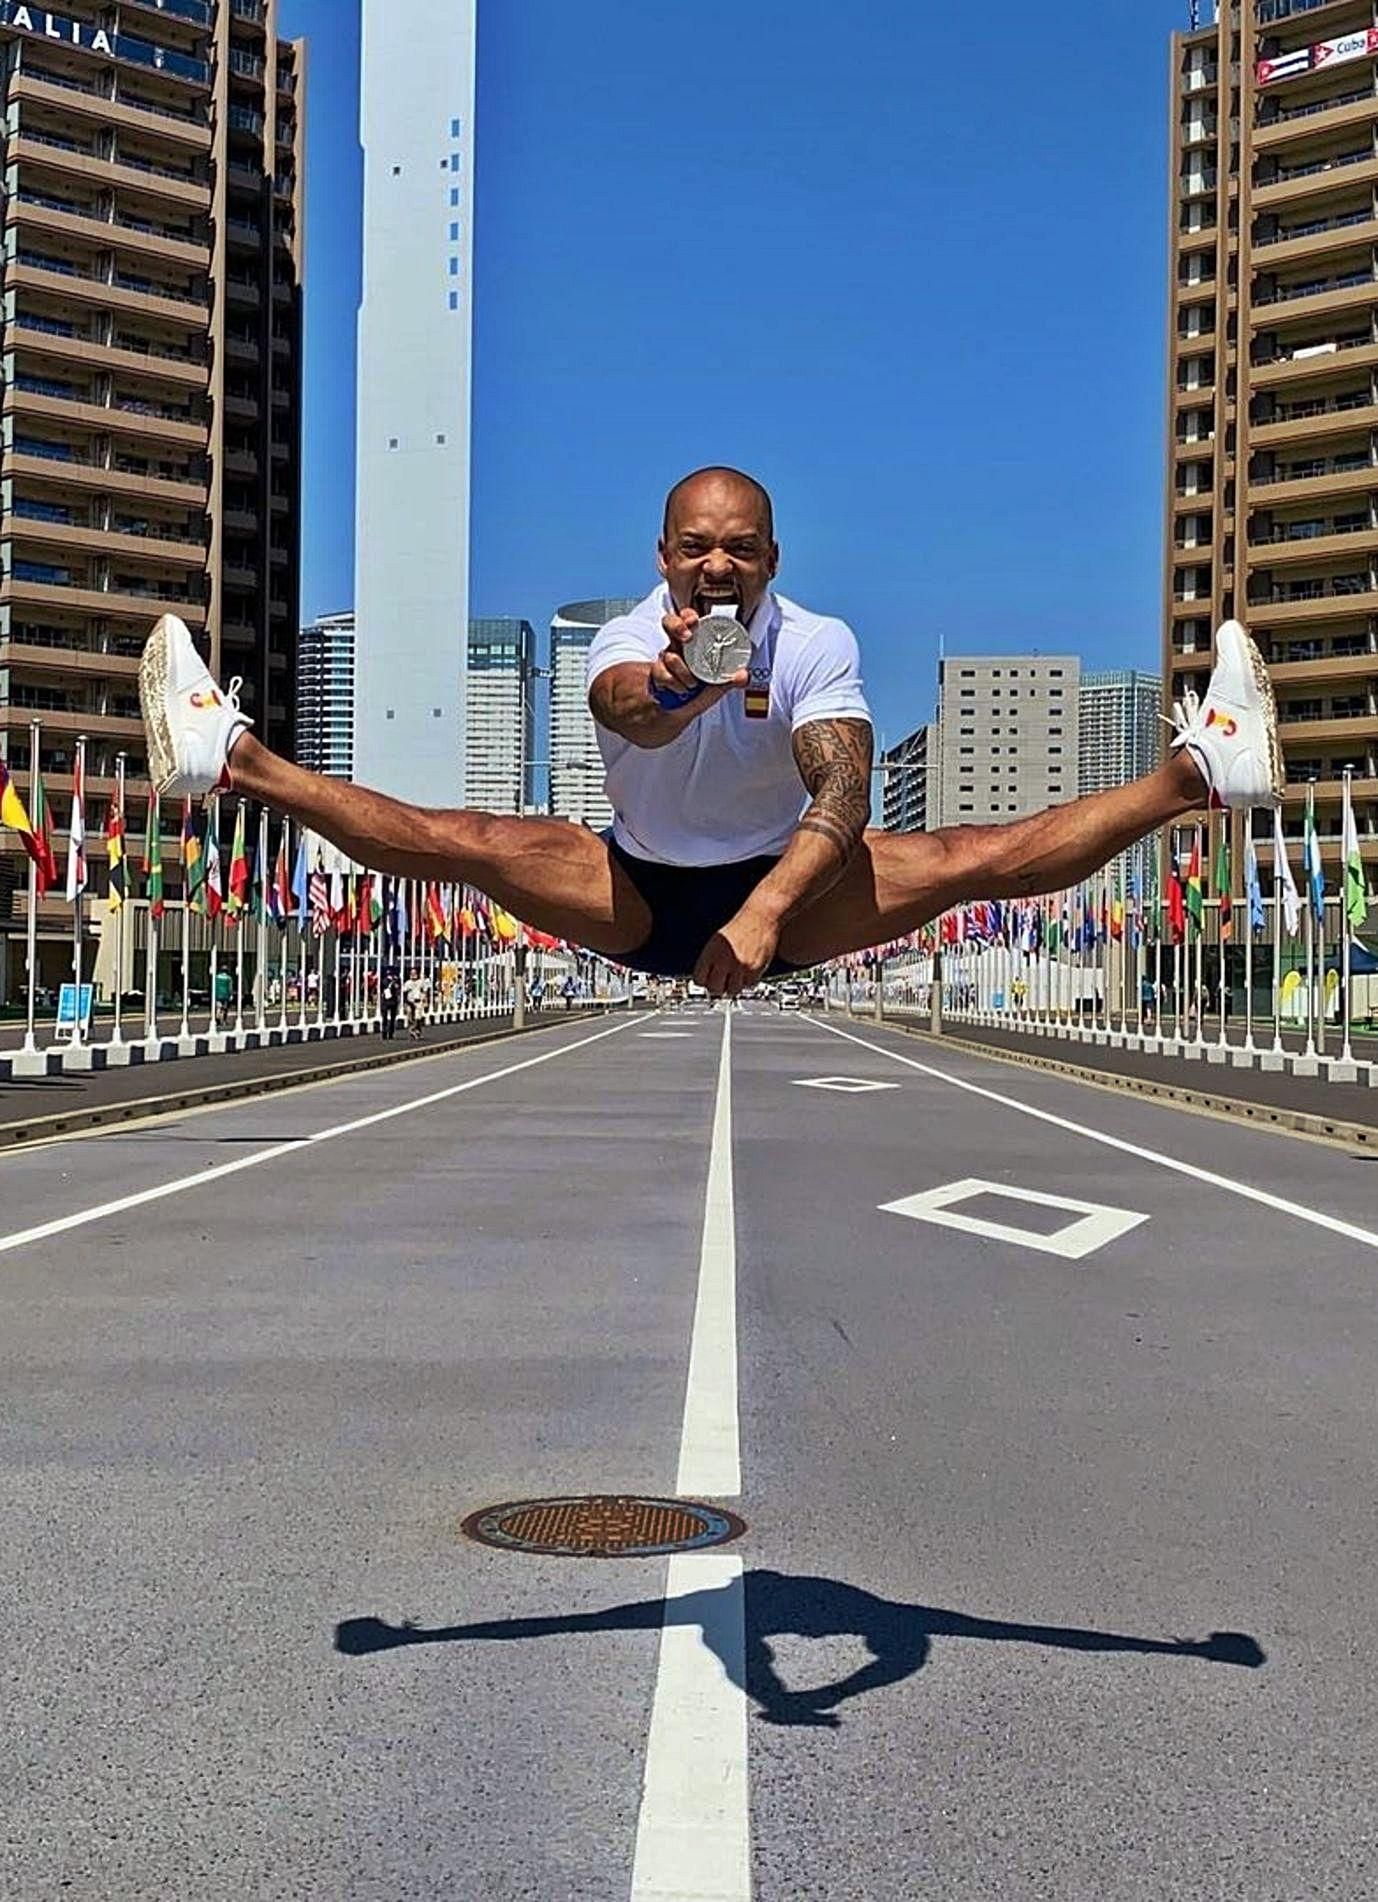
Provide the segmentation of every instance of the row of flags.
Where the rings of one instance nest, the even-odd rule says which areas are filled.
[[[467,940],[554,950],[567,948],[564,940],[525,925],[485,895],[463,883],[409,881],[327,863],[323,842],[304,830],[299,833],[295,858],[290,853],[290,823],[282,823],[276,855],[260,868],[246,834],[244,803],[238,806],[227,871],[223,864],[214,805],[199,826],[190,800],[183,801],[180,847],[185,902],[190,910],[210,920],[222,918],[229,924],[261,917],[284,929],[291,923],[316,935],[367,936],[380,929],[399,947],[413,934],[432,945],[456,949]],[[37,894],[44,895],[60,881],[40,774],[35,774],[30,815],[4,763],[0,760],[0,824],[17,832],[34,866]],[[116,799],[108,808],[103,835],[109,875],[108,904],[115,911],[137,895],[130,869],[124,816]],[[165,912],[161,803],[156,791],[149,796],[141,870],[151,917],[159,920]],[[88,889],[81,769],[77,761],[64,890],[70,903]]]

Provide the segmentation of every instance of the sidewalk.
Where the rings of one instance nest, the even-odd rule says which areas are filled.
[[[428,1026],[419,1042],[409,1041],[403,1032],[387,1043],[375,1032],[324,1041],[296,1042],[162,1063],[0,1082],[0,1149],[76,1130],[263,1092],[341,1074],[390,1065],[488,1040],[505,1039],[607,1015],[606,1006],[588,1003],[574,1011],[527,1012],[525,1029],[516,1031],[510,1014]]]
[[[925,1038],[935,1050],[946,1044],[983,1049],[1045,1067],[1071,1070],[1139,1091],[1309,1133],[1378,1146],[1378,1087],[1368,1086],[1366,1065],[1357,1082],[1332,1081],[1325,1078],[1169,1055],[1018,1030],[980,1026],[945,1018],[940,1039]],[[928,1014],[887,1008],[885,1022],[919,1033],[928,1033]],[[868,1019],[860,1010],[856,1019],[858,1027]]]

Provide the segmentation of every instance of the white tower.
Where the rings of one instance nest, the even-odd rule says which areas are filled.
[[[362,0],[361,137],[364,150],[363,288],[358,327],[356,557],[356,687],[355,772],[360,781],[398,796],[432,804],[458,803],[463,782],[465,659],[468,610],[471,340],[476,0]]]

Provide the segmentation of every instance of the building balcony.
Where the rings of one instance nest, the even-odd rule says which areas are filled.
[[[21,730],[26,733],[33,719],[41,720],[45,740],[59,734],[92,738],[144,741],[143,722],[137,717],[102,713],[91,710],[72,711],[0,704],[0,730]],[[88,862],[93,846],[99,842],[90,836],[95,829],[90,804],[92,788],[88,778],[87,787]],[[61,790],[61,777],[45,775],[45,790],[51,792]],[[59,849],[59,861],[65,863],[65,850]],[[62,840],[54,841],[61,848]]]
[[[1284,707],[1279,707],[1279,730],[1285,746],[1300,746],[1305,744],[1353,745],[1378,740],[1378,712],[1353,718],[1315,717],[1289,718]]]
[[[1369,390],[1344,396],[1302,400],[1290,407],[1304,412],[1266,421],[1252,422],[1248,431],[1251,450],[1303,442],[1324,435],[1334,435],[1338,427],[1347,427],[1351,424],[1378,428],[1378,403]]]
[[[1273,569],[1308,562],[1334,560],[1346,565],[1378,549],[1378,528],[1366,520],[1361,527],[1324,532],[1330,524],[1321,525],[1303,524],[1282,525],[1274,530],[1272,539],[1252,541],[1247,550],[1247,566],[1252,571]]]
[[[259,418],[259,406],[255,399],[233,394],[227,394],[224,399],[224,411],[226,416],[237,421],[253,423]]]
[[[1269,362],[1252,364],[1250,372],[1250,381],[1255,389],[1289,385],[1378,365],[1378,340],[1356,333],[1352,337],[1338,337],[1318,345],[1292,346]],[[1295,354],[1302,349],[1306,354]]]
[[[1366,453],[1363,460],[1351,466],[1336,467],[1334,459],[1319,459],[1313,464],[1302,465],[1305,473],[1280,473],[1270,477],[1254,476],[1247,482],[1251,506],[1277,507],[1291,501],[1310,501],[1336,496],[1367,494],[1378,484],[1378,464]]]
[[[1255,330],[1274,327],[1284,312],[1287,319],[1326,317],[1368,307],[1378,300],[1378,275],[1370,264],[1362,270],[1283,286],[1273,291],[1256,293],[1250,308],[1250,325]]]
[[[140,256],[160,259],[189,270],[204,272],[209,269],[210,253],[207,244],[175,238],[120,217],[106,218],[85,210],[72,210],[23,190],[10,195],[6,203],[6,218],[24,230],[67,239],[85,240],[105,251],[126,252]]]
[[[114,437],[130,437],[145,441],[166,443],[203,453],[209,445],[209,430],[205,422],[187,421],[157,414],[154,407],[126,399],[107,406],[12,386],[4,395],[2,412],[30,419],[42,419],[70,426],[87,428]]]
[[[1323,593],[1292,599],[1273,598],[1266,601],[1250,601],[1248,611],[1251,622],[1264,629],[1300,622],[1320,622],[1330,619],[1378,612],[1378,585],[1369,585],[1366,579],[1363,586],[1351,589],[1333,581],[1318,583]]]
[[[93,647],[77,649],[47,646],[15,637],[0,640],[0,667],[11,667],[27,673],[51,675],[55,677],[100,678],[116,678],[128,681],[132,687],[138,682],[139,657],[102,652]]]
[[[202,392],[208,388],[209,372],[206,363],[153,351],[99,344],[84,335],[69,336],[48,327],[48,321],[20,312],[10,330],[8,344],[16,352],[18,364],[28,367],[38,358],[79,366],[87,370],[122,371],[191,391]]]
[[[244,478],[256,478],[259,472],[259,463],[257,455],[250,451],[236,449],[224,451],[224,469],[227,474]]]
[[[117,185],[190,211],[206,215],[211,207],[210,185],[186,178],[181,174],[132,157],[105,160],[76,148],[70,141],[21,122],[21,130],[8,149],[12,158],[19,160],[22,180],[27,165],[41,164],[47,172],[58,172],[71,179],[103,188]]]
[[[143,15],[150,25],[155,17],[160,23],[183,24],[208,30],[212,22],[212,0],[122,0],[135,16]]]
[[[1285,169],[1284,175],[1269,183],[1256,185],[1253,192],[1254,211],[1277,211],[1291,204],[1300,204],[1323,198],[1341,184],[1347,189],[1373,182],[1378,176],[1378,158],[1367,145],[1327,158],[1299,162]]]
[[[1367,69],[1361,66],[1357,69],[1366,76],[1366,83],[1353,83],[1330,95],[1284,103],[1274,117],[1255,122],[1252,141],[1254,153],[1273,153],[1319,134],[1331,135],[1336,132],[1366,125],[1378,109],[1378,95]]]
[[[239,364],[257,366],[261,360],[260,346],[256,341],[226,333],[224,347],[227,360]]]
[[[1378,218],[1369,208],[1298,221],[1287,231],[1272,239],[1258,242],[1253,247],[1254,269],[1278,270],[1297,263],[1319,261],[1362,242],[1371,245],[1378,242]]]
[[[75,302],[111,311],[121,311],[161,320],[186,331],[202,331],[208,326],[208,310],[204,299],[151,293],[84,274],[60,260],[26,263],[22,259],[6,271],[7,285],[15,289],[41,292],[64,303]]]
[[[50,106],[64,118],[143,131],[162,143],[175,144],[191,152],[208,153],[213,143],[209,127],[181,114],[132,105],[77,87],[35,77],[31,72],[19,71],[10,79],[8,96],[11,102],[31,101]]]
[[[0,606],[30,607],[93,615],[108,619],[124,619],[149,627],[165,609],[174,611],[193,628],[205,625],[204,602],[190,599],[173,589],[163,594],[150,588],[147,593],[116,592],[80,585],[32,580],[11,574],[0,580]]]
[[[1275,687],[1280,688],[1292,684],[1320,685],[1353,682],[1365,682],[1378,677],[1378,652],[1365,652],[1352,655],[1325,655],[1314,659],[1289,661],[1279,660],[1270,662],[1269,675]]]
[[[0,537],[30,544],[71,551],[76,554],[107,553],[203,573],[207,550],[200,539],[104,530],[83,524],[47,521],[12,510],[0,515]]]
[[[232,305],[242,309],[258,309],[262,301],[260,282],[235,276],[227,276],[225,280],[225,289],[228,302]]]
[[[35,478],[48,482],[60,480],[64,488],[78,488],[84,491],[132,495],[204,508],[208,497],[205,482],[201,478],[176,479],[107,467],[74,453],[71,458],[56,459],[13,449],[5,454],[4,469],[6,476]]]

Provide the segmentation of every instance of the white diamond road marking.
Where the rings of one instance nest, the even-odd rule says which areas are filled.
[[[1150,1218],[1145,1214],[973,1178],[968,1178],[879,1206],[881,1210],[994,1239],[1013,1243],[1072,1260],[1082,1259]],[[1080,1212],[1080,1218],[1052,1233],[1043,1233],[959,1212],[953,1205],[981,1195],[995,1195],[1022,1202]]]
[[[829,1090],[845,1093],[866,1093],[882,1090],[896,1089],[902,1086],[892,1082],[841,1076],[806,1079],[793,1079],[795,1086]]]

